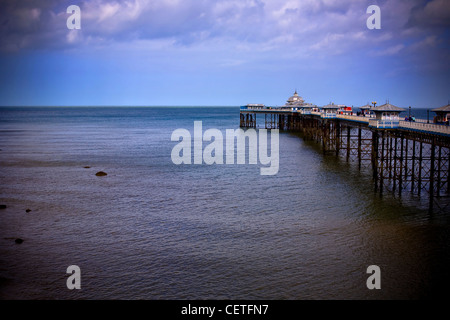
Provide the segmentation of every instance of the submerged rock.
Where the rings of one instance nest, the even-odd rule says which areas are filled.
[[[108,174],[102,171],[100,171],[96,173],[96,176],[105,176]]]
[[[2,204],[0,205],[0,209],[5,209],[8,207],[6,205]]]
[[[23,242],[24,240],[20,238],[16,238],[18,239],[15,239],[15,243],[18,244],[24,243]]]

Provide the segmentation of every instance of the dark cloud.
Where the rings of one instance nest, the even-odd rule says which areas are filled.
[[[20,1],[8,0],[1,0],[0,5],[0,51],[15,52],[23,49],[36,48],[61,48],[67,44],[60,40],[63,39],[67,32],[66,23],[67,15],[65,13],[66,8],[75,1],[64,1],[44,0],[39,2],[27,0]]]
[[[297,53],[305,52],[309,54],[316,51],[325,54],[331,52],[339,54],[363,47],[372,43],[385,44],[383,54],[401,52],[399,44],[416,43],[430,36],[430,32],[415,33],[402,31],[417,28],[448,28],[449,20],[449,0],[424,1],[420,0],[375,1],[382,9],[382,31],[378,33],[370,33],[364,25],[367,18],[366,8],[374,1],[330,0],[168,0],[140,0],[118,1],[100,0],[82,1],[66,0],[62,1],[50,0],[37,1],[25,0],[2,0],[0,4],[0,51],[14,52],[32,49],[57,50],[84,45],[92,47],[106,43],[132,43],[136,40],[149,40],[168,39],[175,45],[190,46],[221,43],[225,46],[249,46],[258,50],[271,50],[275,48],[280,51],[289,49]],[[67,30],[66,21],[69,16],[66,12],[67,7],[72,4],[80,5],[81,11],[81,30]]]
[[[411,27],[421,28],[446,29],[450,28],[450,1],[446,0],[434,0],[430,1],[426,1],[412,8],[409,21],[405,27],[413,28]]]

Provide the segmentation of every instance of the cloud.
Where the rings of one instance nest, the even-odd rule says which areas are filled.
[[[60,2],[52,0],[43,0],[38,2],[27,0],[20,1],[8,0],[1,0],[0,5],[0,51],[7,52],[16,52],[25,49],[30,49],[46,47],[50,48],[59,47],[61,43],[65,43],[64,39],[67,32],[67,28],[64,30],[57,25],[65,25],[67,16],[62,14],[62,10],[65,10],[69,4],[62,9],[59,10]],[[61,12],[60,14],[55,14],[55,9]]]
[[[373,52],[372,54],[375,56],[387,56],[396,55],[400,53],[405,47],[406,46],[402,44],[398,44],[386,48],[382,48]]]
[[[124,1],[110,0],[68,1],[45,0],[38,2],[27,0],[18,1],[5,0],[0,3],[0,25],[0,51],[15,52],[22,50],[59,50],[102,47],[124,44],[130,48],[141,48],[142,44],[147,44],[153,49],[160,43],[165,43],[178,50],[183,47],[196,48],[205,52],[240,52],[250,57],[256,52],[261,54],[271,52],[282,58],[342,55],[356,51],[373,55],[385,56],[407,53],[420,48],[418,44],[432,36],[432,32],[424,30],[420,26],[448,26],[449,6],[445,0],[436,0],[425,2],[421,0],[378,1],[382,12],[382,29],[376,32],[366,29],[367,9],[374,1],[364,0],[157,0],[128,0]],[[67,30],[66,25],[67,16],[66,7],[75,3],[81,7],[82,30]],[[235,61],[241,63],[247,59],[232,57],[223,64]],[[434,43],[439,43],[439,34],[434,38]]]
[[[447,0],[433,0],[431,1],[423,2],[413,8],[408,22],[408,27],[431,28],[441,28],[441,29],[450,27],[450,2]]]

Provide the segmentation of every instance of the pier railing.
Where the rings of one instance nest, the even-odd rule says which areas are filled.
[[[400,121],[399,127],[405,129],[415,130],[427,132],[431,132],[435,133],[442,134],[450,135],[450,126],[446,125],[433,124],[431,123],[418,122]]]
[[[332,119],[336,118],[337,114],[335,113],[323,113],[322,111],[321,116],[321,118],[328,119]]]
[[[352,115],[337,115],[337,118],[342,119],[354,121],[360,122],[369,123],[369,117],[356,116]]]

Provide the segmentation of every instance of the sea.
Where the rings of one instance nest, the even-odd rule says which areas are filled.
[[[227,164],[174,164],[170,154],[179,141],[172,141],[172,133],[179,128],[194,133],[194,121],[202,121],[203,130],[216,128],[225,135],[226,129],[239,129],[239,107],[0,107],[0,204],[7,207],[0,210],[0,299],[17,300],[201,300],[205,299],[336,300],[447,299],[450,281],[450,211],[430,213],[418,198],[375,193],[371,174],[335,156],[324,155],[319,145],[287,131],[279,133],[279,171],[273,175],[261,175],[261,163]],[[79,266],[79,289],[69,289],[70,266]],[[378,266],[380,289],[369,288],[370,266]],[[427,110],[413,109],[414,117],[427,119]],[[107,176],[96,176],[99,171],[106,172]]]

